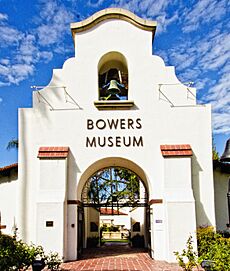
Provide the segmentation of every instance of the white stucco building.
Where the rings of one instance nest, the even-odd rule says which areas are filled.
[[[157,24],[156,22],[144,20],[125,10],[112,8],[101,11],[84,21],[71,24],[71,29],[75,46],[75,57],[68,59],[64,64],[62,69],[54,70],[52,79],[47,87],[34,90],[33,107],[19,110],[19,148],[18,181],[1,183],[0,211],[9,232],[15,223],[24,241],[43,245],[46,250],[56,251],[64,256],[64,260],[74,260],[90,234],[89,223],[93,220],[96,224],[99,219],[98,213],[91,207],[85,207],[82,201],[82,192],[85,184],[94,173],[104,168],[117,166],[131,170],[141,178],[147,192],[147,206],[143,209],[150,222],[144,224],[146,243],[151,250],[152,257],[157,260],[175,261],[174,251],[182,251],[190,234],[195,238],[196,227],[203,225],[216,225],[212,157],[211,112],[210,105],[197,105],[195,89],[182,84],[176,77],[174,67],[167,67],[162,59],[152,53],[152,44]],[[120,87],[116,94],[105,86],[110,69],[118,71]],[[7,185],[8,192],[2,192]]]

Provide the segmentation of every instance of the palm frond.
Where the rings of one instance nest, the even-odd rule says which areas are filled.
[[[12,139],[12,140],[8,142],[7,149],[7,150],[14,149],[18,149],[18,139]]]

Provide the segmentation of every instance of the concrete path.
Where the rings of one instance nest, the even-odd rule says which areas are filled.
[[[142,249],[137,249],[131,248],[126,244],[114,244],[106,243],[104,247],[93,249],[89,249],[85,250],[80,260],[72,262],[65,263],[61,265],[62,270],[83,271],[133,271],[183,271],[177,264],[170,264],[166,262],[156,261],[151,259],[146,251]]]

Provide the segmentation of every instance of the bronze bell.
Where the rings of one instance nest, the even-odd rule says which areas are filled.
[[[226,143],[225,149],[223,154],[222,155],[220,159],[221,162],[230,162],[230,138],[229,138]]]
[[[110,82],[109,86],[107,90],[108,93],[114,95],[119,94],[121,92],[118,86],[118,82],[116,80],[112,79]]]
[[[107,89],[108,90],[106,90],[109,95],[106,99],[107,100],[120,100],[119,94],[121,93],[119,86],[118,87],[119,83],[114,79],[112,79],[111,81],[110,79],[109,85]]]

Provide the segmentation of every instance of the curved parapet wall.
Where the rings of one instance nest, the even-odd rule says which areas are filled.
[[[118,19],[126,21],[130,23],[143,30],[150,31],[153,33],[153,40],[155,34],[157,23],[156,21],[145,20],[137,16],[133,13],[127,10],[120,8],[110,8],[99,11],[85,20],[75,23],[71,23],[71,31],[74,38],[75,33],[82,32],[87,30],[95,26],[101,22],[105,20],[112,19]]]

